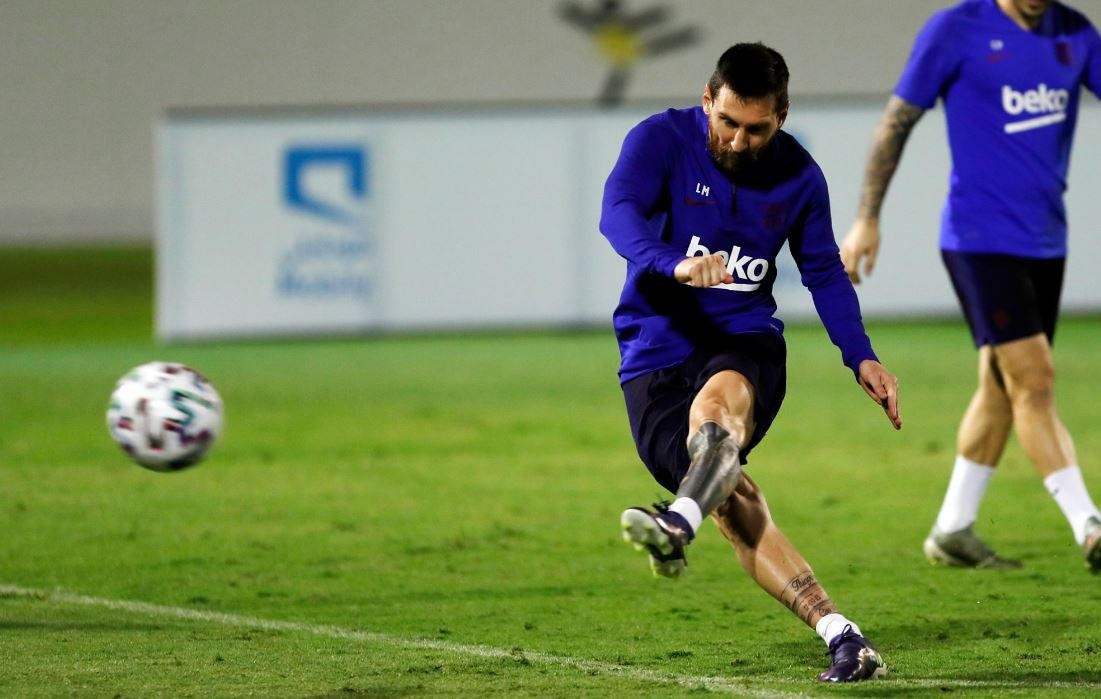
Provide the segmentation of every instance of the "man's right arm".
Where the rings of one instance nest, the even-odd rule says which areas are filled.
[[[662,208],[668,206],[668,182],[671,175],[676,144],[666,129],[648,119],[632,129],[626,137],[619,157],[605,184],[600,225],[600,230],[619,254],[645,273],[674,277],[676,267],[686,256],[661,240]]]
[[[855,284],[860,282],[860,263],[864,259],[864,274],[870,274],[874,267],[879,245],[879,214],[891,179],[899,163],[903,148],[912,130],[926,110],[896,96],[892,96],[874,133],[870,155],[866,168],[857,218],[840,247],[841,259],[850,278]]]

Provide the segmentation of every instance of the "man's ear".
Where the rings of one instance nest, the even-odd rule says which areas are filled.
[[[788,110],[786,107],[783,111],[778,114],[778,128],[782,127],[788,115]]]
[[[705,85],[704,91],[701,100],[701,104],[706,115],[710,115],[710,113],[712,102],[712,97],[709,83]]]

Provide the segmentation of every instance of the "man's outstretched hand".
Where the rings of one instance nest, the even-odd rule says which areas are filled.
[[[878,362],[867,358],[859,366],[859,382],[865,392],[883,408],[888,418],[896,429],[901,429],[902,425],[898,402],[898,379]]]

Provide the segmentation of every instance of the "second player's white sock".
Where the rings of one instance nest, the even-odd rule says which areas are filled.
[[[669,507],[668,509],[681,515],[688,523],[694,535],[697,531],[702,522],[703,515],[699,506],[693,499],[686,497],[678,497]]]
[[[832,640],[843,632],[846,626],[851,626],[853,631],[857,634],[862,635],[860,628],[840,613],[832,613],[821,618],[816,625],[815,630],[828,645]]]
[[[939,513],[936,520],[936,526],[942,532],[952,532],[960,530],[970,525],[976,520],[978,509],[985,495],[989,482],[995,471],[994,467],[976,463],[961,455],[957,455],[950,481]]]
[[[1044,480],[1044,485],[1059,506],[1071,527],[1076,541],[1080,545],[1085,541],[1085,524],[1091,516],[1101,518],[1101,514],[1090,497],[1081,474],[1080,468],[1076,465],[1070,465],[1047,476]]]

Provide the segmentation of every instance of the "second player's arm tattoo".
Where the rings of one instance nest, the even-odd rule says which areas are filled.
[[[788,582],[782,591],[780,601],[806,623],[810,624],[810,620],[816,616],[820,617],[838,611],[828,595],[818,582],[813,572],[808,570],[803,572]]]
[[[863,218],[878,218],[888,186],[900,160],[903,148],[914,126],[924,113],[924,109],[909,103],[896,96],[892,96],[888,102],[881,120],[874,133],[870,156],[866,168],[859,209],[859,216]]]

